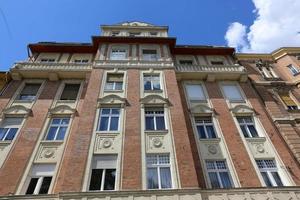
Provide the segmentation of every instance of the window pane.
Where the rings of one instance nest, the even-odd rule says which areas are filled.
[[[47,194],[51,183],[52,177],[44,177],[43,180],[39,193],[40,194]]]
[[[187,93],[188,96],[190,100],[204,100],[206,99],[204,94],[203,89],[201,85],[192,84],[190,85],[186,85]]]
[[[105,172],[104,190],[114,190],[115,188],[115,181],[116,173],[116,169],[106,169]]]
[[[153,90],[160,90],[160,82],[158,81],[153,81]]]
[[[149,81],[145,80],[144,83],[144,90],[151,90],[151,81]]]
[[[92,171],[90,183],[89,190],[100,190],[101,188],[101,183],[103,170],[101,169],[92,169]]]
[[[208,173],[212,188],[220,188],[220,185],[218,180],[217,173],[213,172],[210,172]]]
[[[123,84],[122,82],[116,82],[115,85],[115,90],[122,90]]]
[[[6,136],[5,140],[13,140],[18,130],[18,128],[10,128],[10,129],[7,135]]]
[[[46,140],[54,140],[56,132],[58,128],[59,127],[50,127],[50,128],[48,132]]]
[[[278,172],[271,172],[272,175],[278,187],[279,186],[283,186],[283,184],[279,175]]]
[[[248,128],[253,138],[254,137],[258,137],[258,135],[256,129],[253,125],[248,125]]]
[[[100,119],[100,123],[99,130],[102,131],[106,131],[108,128],[108,123],[109,117],[101,117]]]
[[[0,128],[0,140],[3,140],[5,135],[8,130],[7,128]]]
[[[267,173],[265,172],[261,172],[261,174],[267,187],[272,187],[272,184],[269,178]]]
[[[220,177],[222,182],[223,188],[230,188],[232,187],[230,179],[228,172],[220,172]]]
[[[105,85],[105,90],[113,90],[113,87],[114,83],[112,82],[107,82]]]
[[[197,126],[197,128],[198,134],[200,138],[205,139],[206,138],[205,131],[203,126]]]
[[[161,188],[171,188],[172,186],[171,179],[171,175],[170,168],[168,167],[161,167],[160,170],[161,186]]]
[[[112,109],[112,114],[119,114],[120,113],[120,109]]]
[[[52,124],[60,124],[61,120],[62,119],[56,118],[52,120]]]
[[[109,114],[110,113],[110,109],[101,109],[101,114]]]
[[[118,130],[119,118],[120,117],[111,117],[110,129],[111,131],[114,130]]]
[[[66,132],[67,131],[67,127],[60,127],[57,135],[56,140],[63,140]]]
[[[65,86],[60,99],[63,100],[76,100],[77,98],[78,93],[80,86],[80,84],[65,84]]]
[[[154,117],[147,117],[146,115],[146,130],[154,130]]]
[[[206,125],[206,129],[208,137],[209,138],[216,138],[216,133],[215,135],[214,127],[211,125]]]
[[[157,169],[155,168],[148,168],[147,171],[147,188],[150,189],[158,189],[159,187],[158,182],[158,178]]]
[[[34,100],[37,93],[39,89],[41,84],[26,84],[22,91],[21,92],[19,98],[19,100]]]
[[[66,118],[64,120],[63,118],[61,124],[68,125],[69,124],[69,120],[71,119]]]
[[[164,117],[162,116],[160,117],[156,117],[156,127],[157,125],[156,130],[165,130],[165,126]]]
[[[243,133],[244,137],[248,138],[249,136],[245,126],[244,125],[240,125],[240,127]]]
[[[38,182],[38,178],[31,178],[29,185],[25,194],[33,194],[37,183]]]
[[[239,89],[236,85],[223,85],[222,88],[223,86],[223,90],[225,95],[227,99],[235,101],[233,100],[243,100],[242,96]]]

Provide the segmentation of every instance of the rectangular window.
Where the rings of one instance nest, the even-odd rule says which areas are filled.
[[[195,121],[198,134],[199,138],[202,139],[216,138],[216,135],[214,125],[211,117],[195,117]]]
[[[275,160],[271,159],[267,159],[269,160],[256,160],[257,165],[259,169],[265,183],[267,187],[270,187],[283,186],[283,184],[279,175]]]
[[[289,65],[288,66],[288,67],[293,76],[295,76],[299,73],[299,69],[293,65],[291,64]]]
[[[110,59],[113,60],[125,60],[126,58],[126,50],[124,49],[112,49],[110,56]]]
[[[279,95],[282,100],[289,110],[297,110],[298,108],[298,107],[294,100],[293,100],[288,92],[284,92],[286,93],[279,93]]]
[[[26,83],[24,87],[18,97],[18,100],[26,100],[31,101],[35,100],[36,96],[41,85],[40,83],[36,84],[30,83]]]
[[[166,130],[165,123],[164,112],[164,108],[146,108],[145,111],[145,118],[146,130]]]
[[[227,167],[226,162],[221,160],[213,161],[208,161],[207,159],[206,163],[206,167],[210,182],[211,186],[213,189],[222,188],[230,188],[232,187],[232,183],[229,171]]]
[[[77,98],[80,87],[80,84],[67,84],[69,83],[65,84],[63,91],[61,95],[60,100],[76,100]]]
[[[194,101],[206,101],[206,97],[204,93],[204,91],[202,85],[198,84],[187,84],[186,87],[187,93],[189,100]]]
[[[100,131],[117,131],[119,130],[120,108],[103,108],[99,110],[101,111],[100,112],[98,126],[97,130]]]
[[[222,61],[211,61],[211,65],[224,65],[224,62]]]
[[[53,118],[51,121],[50,125],[47,132],[46,140],[64,140],[64,138],[67,132],[69,124],[70,118]]]
[[[51,58],[44,58],[40,59],[40,62],[45,63],[51,63],[55,62],[55,59]]]
[[[131,32],[130,31],[129,36],[132,37],[140,36],[142,34],[139,32]]]
[[[169,155],[163,154],[151,154],[146,156],[147,172],[147,189],[161,189],[172,188],[172,184],[170,160]]]
[[[234,102],[235,101],[244,101],[244,100],[240,91],[239,87],[237,85],[231,84],[225,84],[221,86],[223,87],[222,88],[226,98],[230,101]]]
[[[125,75],[121,74],[107,74],[107,79],[105,85],[105,89],[106,91],[117,90],[122,90],[123,88],[123,76]]]
[[[150,75],[144,74],[143,78],[144,80],[144,89],[145,91],[154,90],[161,90],[160,83],[160,75],[158,74],[154,74]]]
[[[75,58],[74,63],[88,63],[89,61],[89,59],[76,59]]]
[[[118,31],[113,31],[111,34],[111,36],[117,36],[121,33]]]
[[[179,60],[179,64],[182,65],[193,65],[193,61],[191,60]]]
[[[237,117],[236,117],[240,127],[243,133],[244,137],[248,138],[255,137],[259,137],[257,131],[255,127],[255,124],[252,117],[250,116],[239,116]]]
[[[26,190],[25,194],[48,194],[48,193],[54,172],[55,166],[54,164],[35,164],[37,165],[33,165],[30,176],[29,177],[29,183]]]
[[[156,61],[158,59],[157,55],[157,51],[152,49],[145,49],[143,50],[142,51],[142,59],[148,61]]]
[[[21,125],[23,121],[23,118],[4,118],[2,122],[0,128],[0,141],[12,141],[15,137],[18,132],[19,128]]]
[[[116,173],[117,159],[117,155],[96,155],[93,157],[92,170],[90,180],[89,190],[92,191],[99,190],[97,191],[110,190],[115,190]]]
[[[150,36],[157,36],[159,34],[156,32],[150,32]]]

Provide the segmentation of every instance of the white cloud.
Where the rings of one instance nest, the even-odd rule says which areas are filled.
[[[250,27],[248,31],[246,26],[238,22],[234,22],[229,26],[225,36],[228,45],[235,47],[242,52],[258,52],[256,53],[265,52],[270,52],[280,47],[287,46],[300,46],[300,0],[252,0],[256,9],[255,10],[256,18],[253,23]]]

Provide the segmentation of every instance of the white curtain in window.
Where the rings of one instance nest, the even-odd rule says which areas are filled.
[[[236,86],[238,85],[223,85],[222,87],[226,97],[230,100],[243,100],[242,96],[238,87]]]
[[[54,173],[55,168],[55,164],[36,164],[37,165],[33,165],[31,172],[31,175],[34,176],[52,176]]]
[[[117,155],[95,155],[93,159],[93,163],[92,168],[95,169],[115,169],[117,165]]]
[[[201,85],[191,84],[187,85],[186,86],[186,87],[189,99],[192,100],[205,100],[205,97],[203,89]]]

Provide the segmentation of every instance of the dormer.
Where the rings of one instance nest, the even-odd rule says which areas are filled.
[[[133,22],[126,22],[120,23],[113,25],[102,25],[101,28],[102,36],[123,37],[168,37],[168,27],[166,26],[158,26],[147,23],[135,21],[131,21]]]

